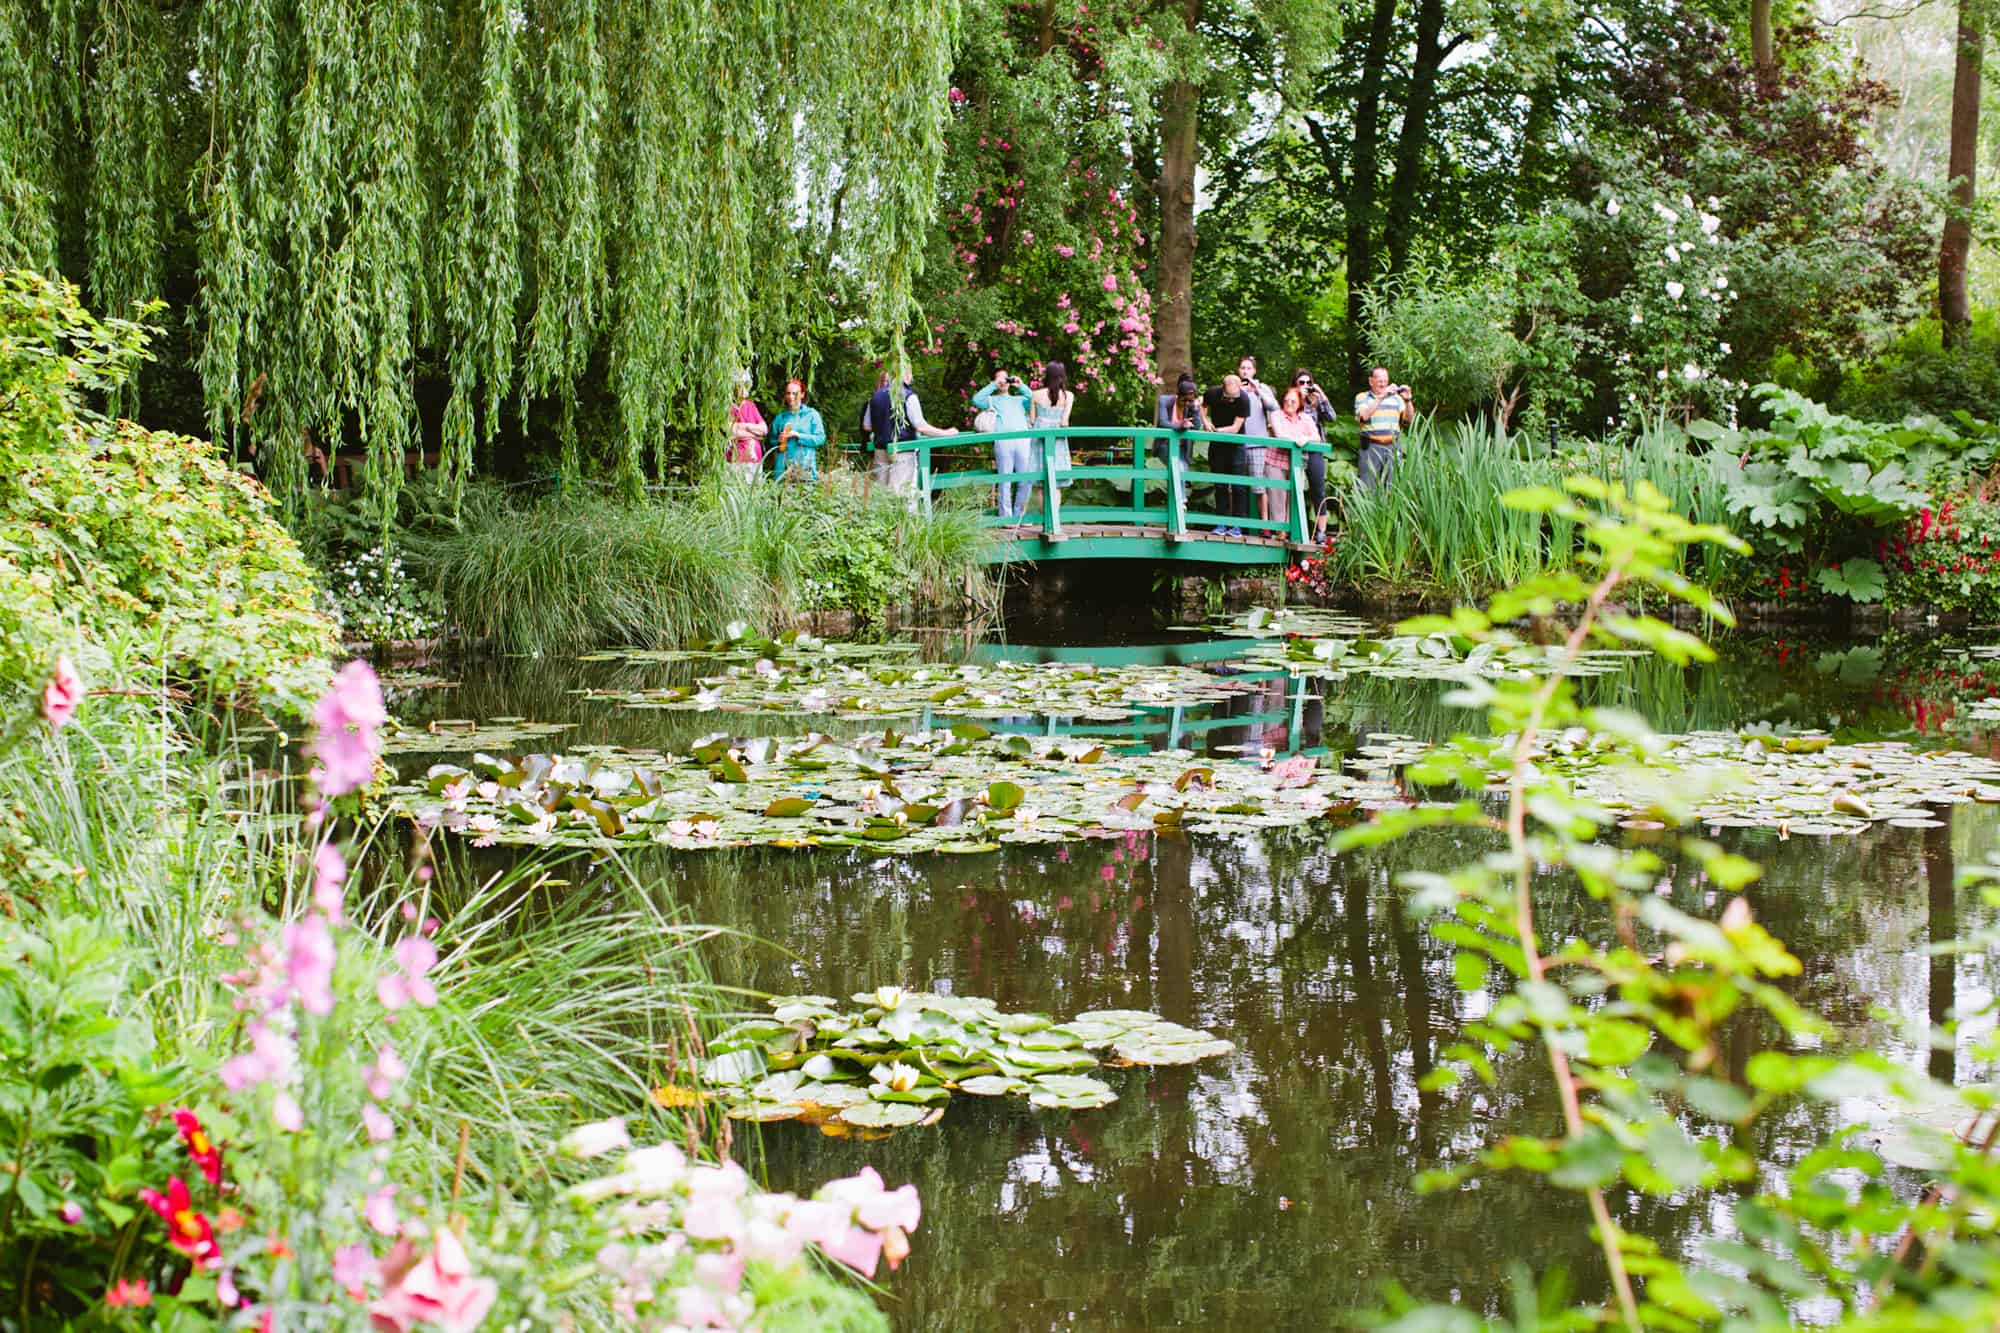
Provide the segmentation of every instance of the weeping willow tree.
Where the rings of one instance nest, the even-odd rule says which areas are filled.
[[[722,420],[731,380],[754,348],[768,361],[791,362],[831,283],[860,294],[876,334],[899,341],[933,208],[958,0],[15,0],[0,6],[0,264],[69,273],[102,309],[181,291],[210,434],[251,457],[287,504],[304,494],[311,448],[363,447],[367,488],[386,525],[411,449],[423,450],[417,381],[434,377],[449,390],[434,426],[441,472],[455,495],[507,413],[553,412],[565,472],[596,464],[634,489],[669,466],[668,428]],[[610,428],[579,440],[579,401],[608,401]]]

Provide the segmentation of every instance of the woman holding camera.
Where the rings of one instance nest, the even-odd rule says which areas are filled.
[[[1028,409],[1032,400],[1029,388],[1002,368],[996,371],[993,381],[975,393],[972,401],[976,410],[993,412],[993,433],[1029,429]],[[1037,473],[1040,468],[1040,452],[1032,438],[999,439],[995,443],[995,471],[1001,474]],[[998,512],[1001,518],[1023,519],[1036,491],[1035,483],[1003,480],[998,483]]]

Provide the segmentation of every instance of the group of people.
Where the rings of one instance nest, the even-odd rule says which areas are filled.
[[[1240,442],[1208,442],[1208,465],[1214,474],[1290,481],[1294,451],[1258,440],[1282,440],[1301,445],[1325,442],[1341,418],[1311,372],[1298,368],[1280,389],[1260,380],[1256,358],[1245,355],[1234,370],[1204,392],[1190,373],[1179,374],[1174,392],[1158,396],[1155,425],[1164,429],[1240,436]],[[753,399],[746,374],[738,379],[727,457],[733,469],[752,477],[767,469],[777,477],[817,478],[819,451],[828,440],[819,410],[805,404],[805,384],[796,378],[785,382],[784,409],[767,423]],[[978,433],[1006,436],[1013,431],[1056,430],[1068,427],[1076,398],[1062,362],[1048,362],[1037,387],[1001,368],[972,398]],[[857,423],[874,448],[873,474],[876,482],[903,490],[915,481],[915,452],[895,448],[898,443],[958,433],[930,423],[909,379],[898,386],[884,372]],[[1411,388],[1392,383],[1386,367],[1375,367],[1353,406],[1361,444],[1355,461],[1362,486],[1387,484],[1399,441],[1414,412]],[[1290,488],[1218,483],[1216,505],[1225,522],[1212,530],[1219,536],[1244,536],[1243,528],[1229,519],[1287,522]],[[1044,471],[1038,437],[1024,435],[995,441],[995,470],[1004,475]],[[1301,452],[1315,540],[1324,542],[1327,522],[1324,452]],[[1036,496],[1034,481],[1000,481],[997,513],[1004,519],[1024,519]],[[1066,438],[1048,436],[1054,471],[1059,477],[1072,467]],[[1178,444],[1182,465],[1192,466],[1192,443]]]

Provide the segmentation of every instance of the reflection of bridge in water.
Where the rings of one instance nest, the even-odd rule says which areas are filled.
[[[1297,550],[1310,549],[1305,470],[1308,455],[1329,453],[1328,446],[1221,433],[1154,428],[1074,427],[922,438],[891,445],[896,454],[915,456],[915,489],[927,508],[952,491],[976,494],[1005,482],[1037,486],[1041,507],[1024,521],[1002,519],[989,504],[981,524],[996,533],[986,563],[1122,559],[1232,566],[1283,566]],[[1290,475],[1279,479],[1195,470],[1190,454],[1195,444],[1251,445],[1287,454]],[[1283,519],[1244,518],[1189,507],[1191,486],[1242,486],[1254,496],[1269,493],[1283,501]],[[1035,471],[998,473],[986,454],[998,442],[1030,439],[1038,446]],[[1049,443],[1067,440],[1074,465],[1060,469]],[[1244,536],[1218,536],[1218,528],[1243,530]],[[1090,455],[1101,455],[1105,462],[1081,462]],[[1065,489],[1079,493],[1075,502],[1065,498]]]

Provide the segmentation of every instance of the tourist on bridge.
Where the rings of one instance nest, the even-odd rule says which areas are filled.
[[[1038,473],[1041,465],[1040,452],[1032,438],[1001,439],[995,442],[995,470],[1004,477],[998,484],[998,513],[1003,518],[1024,519],[1036,491],[1035,483],[1005,480],[1004,474]],[[994,380],[974,394],[973,403],[978,410],[992,413],[994,433],[1029,429],[1028,409],[1032,400],[1029,388],[1002,369],[995,372]]]
[[[1323,443],[1330,441],[1340,422],[1340,417],[1310,371],[1300,367],[1293,372],[1292,385],[1303,393],[1305,410],[1312,418],[1318,431],[1318,440]],[[1314,542],[1324,545],[1327,523],[1325,475],[1326,469],[1326,455],[1317,452],[1306,455],[1308,507],[1316,522]]]
[[[820,412],[804,403],[806,389],[802,380],[794,378],[786,381],[784,397],[785,407],[771,423],[769,434],[776,442],[773,470],[776,477],[786,480],[816,480],[818,451],[826,444],[826,430]]]
[[[913,490],[917,471],[916,451],[892,449],[892,443],[913,441],[920,436],[937,437],[956,435],[956,431],[927,423],[921,403],[909,377],[905,377],[902,384],[902,419],[897,420],[889,374],[884,374],[862,414],[860,426],[875,446],[871,474],[874,481],[897,491]]]
[[[1257,378],[1258,364],[1254,356],[1244,355],[1239,362],[1237,373],[1250,402],[1250,413],[1245,420],[1243,433],[1250,442],[1276,435],[1270,420],[1280,406],[1274,389]],[[1251,477],[1289,476],[1289,465],[1281,473],[1269,470],[1289,460],[1284,450],[1248,442],[1243,447],[1242,472]],[[1285,511],[1282,494],[1266,488],[1257,488],[1254,507],[1249,501],[1249,491],[1245,489],[1243,517],[1248,517],[1253,506],[1262,520],[1271,521],[1275,510],[1281,521]]]
[[[1190,373],[1183,371],[1178,378],[1175,394],[1159,394],[1156,406],[1156,427],[1178,431],[1206,430],[1206,420],[1198,384]],[[1184,471],[1192,465],[1191,444],[1183,440],[1177,446],[1180,462]],[[1186,496],[1184,480],[1177,491],[1179,507],[1184,516]],[[1164,462],[1167,458],[1167,443],[1162,441],[1155,446],[1155,452]],[[1144,482],[1135,481],[1134,485],[1142,487]]]
[[[1241,434],[1249,417],[1253,399],[1235,372],[1224,374],[1222,382],[1208,390],[1203,400],[1208,422],[1208,430],[1214,433]],[[1224,483],[1214,483],[1217,513],[1226,523],[1214,529],[1215,536],[1244,536],[1243,530],[1226,522],[1230,518],[1248,518],[1248,487]],[[1219,474],[1246,475],[1244,447],[1237,443],[1209,442],[1209,472]]]
[[[1387,368],[1378,366],[1371,371],[1368,389],[1356,396],[1355,411],[1360,430],[1361,445],[1357,463],[1360,485],[1369,487],[1388,484],[1401,432],[1413,419],[1411,388],[1406,385],[1392,385]]]
[[[1068,427],[1076,396],[1068,387],[1066,366],[1061,361],[1050,361],[1043,367],[1042,385],[1032,394],[1033,424],[1037,429],[1059,429]],[[1068,440],[1059,436],[1045,440],[1045,447],[1051,451],[1058,490],[1068,485],[1068,472],[1072,465]]]
[[[1280,406],[1270,417],[1273,437],[1302,445],[1317,443],[1320,439],[1318,423],[1306,406],[1304,389],[1295,384],[1286,386]],[[1266,448],[1260,475],[1290,482],[1291,457],[1288,451],[1276,448]],[[1266,515],[1284,524],[1289,518],[1288,490],[1262,491],[1273,512]],[[1318,461],[1319,490],[1324,489],[1324,461],[1321,455],[1301,453],[1311,476],[1310,461]]]

